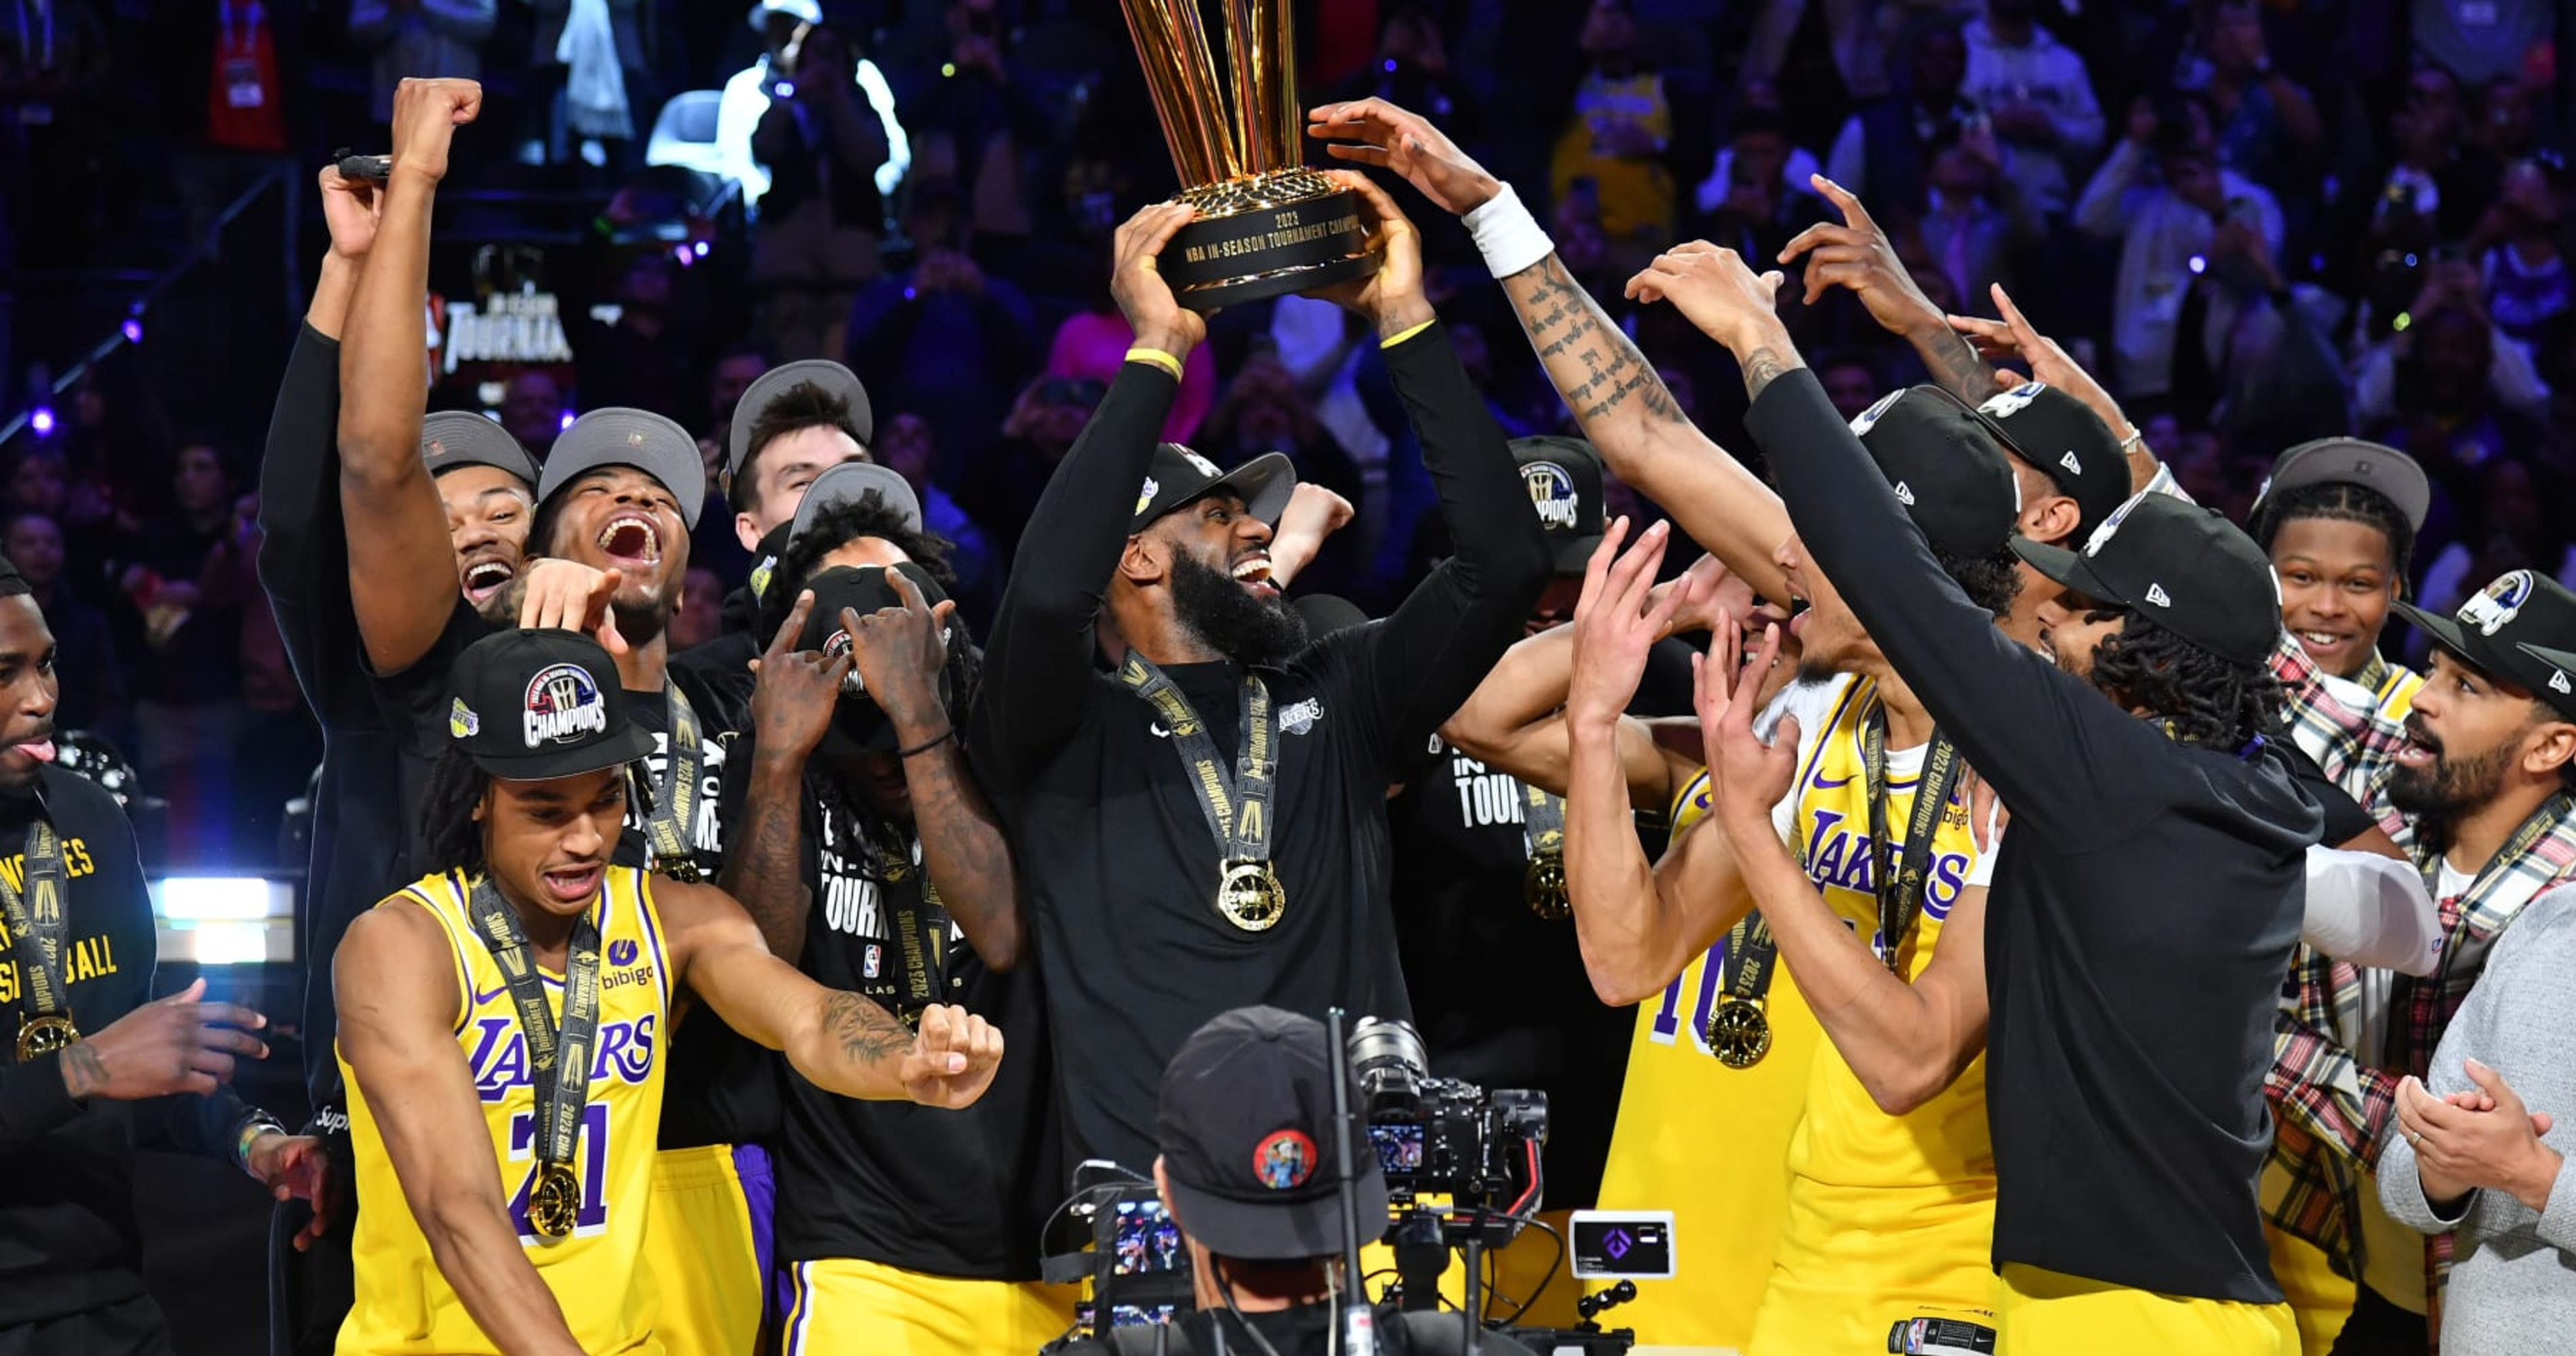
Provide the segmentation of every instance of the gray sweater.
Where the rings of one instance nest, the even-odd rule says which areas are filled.
[[[2576,885],[2561,885],[2531,901],[2495,946],[2484,972],[2439,1043],[2426,1086],[2437,1096],[2472,1089],[2462,1063],[2472,1057],[2501,1073],[2533,1112],[2548,1112],[2558,1123],[2546,1142],[2566,1155],[2543,1214],[2534,1212],[2500,1190],[2475,1190],[2448,1216],[2425,1200],[2414,1150],[2400,1135],[2389,1138],[2378,1169],[2382,1203],[2393,1218],[2427,1234],[2458,1230],[2444,1305],[2442,1344],[2446,1356],[2482,1356],[2566,1350],[2576,1339],[2576,1152],[2570,1152],[2576,1126],[2576,1004],[2568,1000],[2569,975],[2576,974]]]

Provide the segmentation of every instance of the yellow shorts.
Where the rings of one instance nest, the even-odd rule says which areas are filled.
[[[1895,1188],[1846,1186],[1800,1177],[1792,1179],[1769,1277],[1744,1351],[1750,1356],[1809,1356],[1820,1353],[1884,1352],[1895,1324],[1919,1318],[1949,1319],[1993,1328],[1991,1255],[1993,1191],[1985,1182]]]
[[[2352,1312],[2356,1298],[2356,1283],[2335,1273],[2324,1251],[2303,1239],[2268,1226],[2266,1230],[2273,1270],[2290,1306],[2306,1356],[2327,1356]]]
[[[737,1162],[737,1146],[719,1145],[657,1152],[653,1172],[654,1201],[643,1249],[644,1262],[652,1268],[662,1307],[654,1331],[671,1356],[749,1356],[757,1343],[763,1312],[766,1224],[771,1195],[766,1158],[744,1145],[745,1162]]]
[[[829,1356],[836,1353],[868,1353],[872,1356],[982,1356],[986,1353],[1033,1354],[1071,1329],[1076,1287],[930,1276],[872,1262],[842,1259],[799,1263],[789,1268],[790,1293],[781,1356]]]
[[[2073,1277],[2021,1264],[2005,1264],[1996,1280],[1997,1350],[2016,1356],[2249,1356],[2298,1356],[2300,1338],[2288,1304],[2261,1305],[2166,1295]]]

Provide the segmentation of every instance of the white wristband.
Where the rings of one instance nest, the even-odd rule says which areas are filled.
[[[1553,242],[1507,183],[1494,197],[1466,214],[1463,220],[1492,275],[1499,280],[1523,271],[1554,252]]]

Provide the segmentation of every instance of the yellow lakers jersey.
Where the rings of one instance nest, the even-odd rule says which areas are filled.
[[[2402,723],[2411,712],[2413,698],[2425,681],[2425,676],[2402,665],[2391,664],[2374,694],[2379,712],[2386,719],[2394,723]]]
[[[670,1027],[670,969],[646,874],[629,868],[610,868],[594,910],[601,941],[601,1008],[594,1060],[573,1169],[582,1186],[582,1207],[571,1236],[546,1240],[527,1221],[528,1196],[534,1182],[536,1113],[526,1042],[500,969],[471,923],[464,875],[426,876],[378,907],[406,901],[430,911],[445,932],[460,998],[453,1031],[481,1102],[492,1157],[525,1253],[552,1289],[580,1346],[589,1353],[660,1353],[652,1333],[659,1301],[649,1269],[641,1261],[663,1089],[664,1055]],[[404,1090],[367,1087],[343,1057],[359,1195],[366,1202],[353,1239],[356,1302],[339,1332],[341,1356],[464,1356],[497,1352],[441,1272],[399,1186],[372,1104]],[[544,975],[549,1003],[560,1016],[562,977]]]
[[[1883,1111],[1830,1040],[1812,1061],[1803,1112],[1788,1151],[1788,1205],[1768,1294],[1749,1350],[1756,1354],[1879,1349],[1895,1320],[1968,1314],[1989,1309],[1994,1168],[1985,1101],[1985,1062],[1981,1051],[1948,1089],[1901,1117]],[[1885,959],[1890,943],[1880,932],[1863,728],[1878,706],[1874,681],[1845,678],[1830,700],[1800,714],[1804,740],[1787,833],[1825,901]],[[1972,831],[1968,795],[1955,790],[1934,832],[1920,915],[1896,952],[1904,977],[1914,980],[1937,953],[1944,923],[1965,890],[1990,875]],[[1900,839],[1908,827],[1925,750],[1919,749],[1888,752],[1886,825]]]

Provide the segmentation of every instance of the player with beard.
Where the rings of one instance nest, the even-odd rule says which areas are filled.
[[[1667,298],[1739,358],[1753,403],[1747,424],[1766,453],[1802,540],[1899,675],[2016,817],[1988,905],[1988,1103],[1997,1179],[1994,1250],[1998,1347],[2034,1356],[2119,1349],[2283,1353],[2297,1350],[2297,1334],[2270,1270],[2255,1189],[2271,1128],[2262,1090],[2282,981],[2303,920],[2305,855],[2323,831],[2323,814],[2277,750],[2280,692],[2266,665],[2281,631],[2264,555],[2223,518],[2167,496],[2143,493],[2105,521],[2080,555],[2017,538],[2012,548],[2062,589],[2042,614],[2050,660],[2013,643],[1939,570],[1922,536],[1798,357],[1774,309],[1779,274],[1757,277],[1734,252],[1694,242],[1658,257],[1629,287],[1650,302]]]
[[[778,1254],[793,1281],[783,1328],[787,1356],[847,1350],[933,1352],[1033,1351],[1071,1325],[1066,1293],[1039,1284],[1038,1240],[1061,1192],[1046,1058],[1034,1052],[1044,1004],[1025,954],[1011,853],[954,737],[974,691],[980,659],[947,598],[946,542],[923,534],[911,486],[886,467],[851,464],[828,470],[805,495],[759,623],[775,639],[760,660],[754,727],[733,751],[727,884],[760,919],[776,950],[824,984],[857,990],[910,1022],[930,1003],[953,1004],[1013,1031],[1022,1049],[975,1108],[956,1118],[848,1101],[791,1074],[779,1150]]]
[[[424,829],[444,870],[414,882],[353,924],[334,966],[345,1014],[340,1046],[371,1208],[355,1246],[361,1293],[339,1343],[348,1354],[748,1353],[753,1334],[728,1334],[719,1345],[669,1298],[690,1293],[693,1276],[655,1259],[651,1236],[671,1228],[655,1131],[671,1102],[668,1035],[689,997],[786,1057],[793,1069],[842,1095],[963,1108],[980,1097],[1002,1055],[1001,1035],[980,1019],[942,1005],[923,1010],[917,1036],[860,994],[822,988],[770,954],[749,918],[723,892],[614,864],[632,773],[653,742],[632,721],[609,656],[594,640],[557,630],[517,630],[489,636],[462,655],[453,671],[451,745],[438,770]]]
[[[290,1137],[266,1113],[244,1104],[229,1087],[240,1061],[267,1058],[262,1015],[234,1004],[203,1001],[205,981],[153,1002],[157,926],[131,826],[114,797],[89,779],[54,766],[55,642],[21,575],[0,561],[0,843],[0,999],[14,1053],[0,1068],[0,1135],[11,1184],[0,1200],[0,1224],[12,1242],[0,1257],[0,1353],[150,1354],[174,1350],[158,1308],[146,1292],[134,1202],[138,1148],[167,1148],[230,1160],[284,1199],[291,1195],[319,1208],[327,1169],[317,1141]],[[333,1222],[325,1214],[294,1239],[300,1248]]]
[[[723,599],[718,636],[673,658],[673,676],[714,730],[741,731],[751,725],[752,662],[763,650],[755,622],[786,531],[810,487],[826,470],[846,462],[872,460],[867,445],[873,434],[873,415],[867,393],[850,370],[826,360],[803,360],[776,367],[753,381],[733,407],[728,428],[726,488],[733,505],[735,536],[755,560],[750,581]]]
[[[1268,579],[1271,526],[1290,496],[1291,466],[1273,455],[1224,474],[1186,449],[1156,441],[1188,350],[1205,338],[1204,319],[1180,306],[1156,269],[1157,254],[1193,213],[1170,203],[1145,209],[1118,229],[1112,290],[1139,341],[1097,413],[1052,477],[1027,528],[994,629],[968,743],[985,785],[1014,829],[1047,993],[1069,1149],[1142,1171],[1154,1154],[1153,1108],[1161,1069],[1190,1032],[1217,1012],[1255,1002],[1318,1016],[1326,1007],[1409,1018],[1387,899],[1385,791],[1514,638],[1549,576],[1551,561],[1504,439],[1423,295],[1418,236],[1384,191],[1356,174],[1340,178],[1363,197],[1379,272],[1327,294],[1375,325],[1385,360],[1419,437],[1457,552],[1387,617],[1307,643],[1302,620]],[[1113,619],[1129,655],[1115,675],[1093,669],[1095,622]]]
[[[2401,723],[2380,707],[2339,708],[2329,687],[2314,683],[2300,695],[2318,721],[2356,731],[2348,783],[2358,783],[2390,834],[2411,856],[2439,904],[2440,966],[2427,978],[2373,976],[2342,966],[2305,967],[2271,1077],[2289,1189],[2272,1214],[2305,1237],[2339,1240],[2356,1259],[2361,1292],[2344,1331],[2351,1350],[2424,1350],[2437,1323],[2450,1239],[2421,1240],[2382,1209],[2374,1173],[2395,1129],[2396,1087],[2402,1076],[2427,1077],[2434,1049],[2480,974],[2492,945],[2530,900],[2576,870],[2576,698],[2560,688],[2565,675],[2524,648],[2576,645],[2576,596],[2536,570],[2502,575],[2447,618],[2399,602],[2393,607],[2434,641],[2433,660]]]

